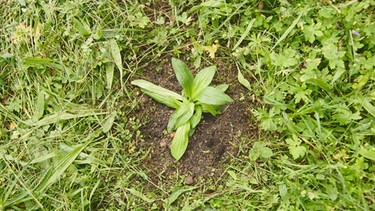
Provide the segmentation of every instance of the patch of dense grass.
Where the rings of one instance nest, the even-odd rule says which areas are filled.
[[[174,1],[81,1],[56,2],[32,1],[3,1],[0,7],[0,86],[0,209],[26,210],[41,209],[49,210],[148,209],[202,209],[207,208],[231,210],[244,209],[317,210],[375,210],[374,144],[375,116],[374,98],[375,34],[374,16],[375,4],[371,1],[267,1],[251,2],[235,0],[229,1],[178,2]],[[238,157],[233,158],[222,177],[215,180],[198,180],[194,186],[187,186],[180,175],[158,183],[151,181],[142,165],[142,160],[149,150],[136,148],[138,142],[145,141],[139,129],[142,124],[132,112],[138,105],[138,96],[129,82],[132,77],[150,63],[173,57],[183,57],[197,69],[222,57],[235,61],[241,76],[239,81],[248,88],[244,98],[257,98],[264,107],[252,109],[261,129],[273,134],[260,132],[258,141],[242,137]]]

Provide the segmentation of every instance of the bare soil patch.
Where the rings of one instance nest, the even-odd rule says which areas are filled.
[[[186,152],[180,161],[176,162],[170,154],[170,146],[172,139],[171,134],[167,134],[166,129],[170,115],[172,114],[173,110],[164,105],[157,102],[145,95],[139,92],[140,101],[140,105],[133,115],[140,119],[145,124],[140,128],[144,141],[140,142],[137,147],[145,151],[149,148],[150,152],[143,162],[144,166],[148,171],[148,175],[156,184],[161,180],[175,177],[176,173],[186,176],[190,180],[197,181],[202,178],[208,178],[213,179],[219,177],[223,172],[226,163],[230,162],[232,158],[239,156],[239,149],[241,138],[246,137],[252,140],[257,139],[258,129],[255,123],[250,110],[256,103],[244,95],[247,91],[237,82],[237,69],[231,66],[229,61],[218,60],[214,62],[218,68],[213,83],[214,84],[226,83],[230,85],[227,92],[235,101],[222,107],[222,113],[214,117],[209,114],[205,114],[203,119],[198,126],[193,136],[189,137],[189,144]],[[180,93],[181,89],[171,67],[169,59],[164,59],[158,64],[151,64],[142,70],[142,78],[166,88]]]

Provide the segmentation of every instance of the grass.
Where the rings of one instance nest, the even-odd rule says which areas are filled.
[[[375,33],[374,16],[375,4],[371,1],[215,1],[189,1],[182,3],[175,1],[63,1],[59,2],[29,1],[4,1],[0,5],[0,87],[0,210],[130,210],[135,209],[200,210],[205,209],[228,210],[375,210],[375,166],[374,136],[375,114],[374,99]],[[139,142],[145,141],[140,130],[143,124],[133,112],[141,101],[130,81],[146,70],[150,64],[172,57],[181,57],[198,69],[207,63],[214,64],[222,58],[235,62],[239,70],[250,84],[242,96],[257,98],[261,107],[250,105],[260,129],[257,140],[241,137],[238,156],[233,158],[217,180],[201,179],[192,186],[184,185],[184,175],[177,173],[171,178],[157,182],[152,180],[142,162],[148,155],[148,149],[137,148]]]

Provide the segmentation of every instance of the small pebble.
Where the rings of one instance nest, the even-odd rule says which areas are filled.
[[[187,185],[191,185],[195,182],[194,181],[192,176],[186,176],[185,179],[185,184]]]

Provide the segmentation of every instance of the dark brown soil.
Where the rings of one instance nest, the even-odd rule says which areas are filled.
[[[137,147],[145,151],[149,148],[150,152],[145,160],[143,160],[144,166],[148,171],[148,176],[156,183],[161,179],[173,178],[176,173],[194,178],[194,180],[202,178],[215,178],[221,175],[227,163],[239,154],[239,145],[242,137],[246,137],[253,140],[257,138],[258,133],[258,129],[251,115],[250,109],[254,103],[246,94],[248,92],[237,82],[237,69],[232,67],[228,67],[229,61],[213,61],[218,67],[213,84],[228,83],[230,86],[227,92],[235,101],[222,107],[222,113],[215,117],[206,113],[203,119],[198,126],[194,134],[189,139],[189,144],[187,150],[182,158],[177,163],[172,157],[169,149],[172,139],[171,135],[166,133],[166,129],[169,118],[173,110],[162,104],[156,102],[152,99],[140,92],[138,93],[141,100],[139,109],[135,110],[137,116],[144,124],[141,130],[144,141],[140,142]],[[161,86],[180,93],[181,89],[175,76],[169,60],[164,60],[157,64],[151,65],[142,70],[142,78]]]

